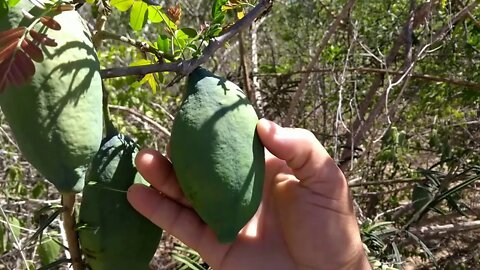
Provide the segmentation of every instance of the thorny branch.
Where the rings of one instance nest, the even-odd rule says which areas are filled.
[[[220,48],[229,40],[245,28],[252,24],[256,19],[261,17],[273,4],[273,0],[261,0],[254,8],[241,19],[239,20],[220,36],[210,40],[209,44],[204,49],[200,57],[187,60],[183,60],[167,63],[160,63],[149,65],[130,67],[125,67],[104,69],[100,72],[103,79],[110,78],[133,75],[143,75],[151,73],[168,71],[176,73],[180,75],[187,75],[193,71],[196,68],[204,63]]]

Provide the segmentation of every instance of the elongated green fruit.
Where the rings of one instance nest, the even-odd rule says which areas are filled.
[[[80,192],[84,185],[84,173],[92,157],[99,148],[102,137],[102,99],[101,80],[99,72],[100,67],[96,52],[91,42],[89,31],[84,21],[76,11],[67,11],[53,17],[61,26],[61,30],[57,31],[47,29],[44,33],[57,42],[57,47],[42,47],[44,58],[43,62],[35,64],[36,72],[31,82],[19,88],[12,86],[7,88],[0,96],[0,105],[3,112],[24,157],[48,180],[53,183],[60,192]],[[41,12],[26,0],[22,0],[5,17],[0,18],[0,31],[21,25],[28,26],[30,21],[23,19],[22,8],[34,14]]]
[[[180,109],[175,118],[172,130],[171,141],[171,159],[180,185],[187,198],[201,218],[212,228],[221,242],[230,242],[235,239],[240,229],[250,220],[257,210],[262,196],[265,163],[264,154],[264,148],[256,132],[256,126],[258,119],[255,111],[240,88],[233,83],[215,75],[203,68],[198,68],[189,75],[187,83],[187,90]]]
[[[162,230],[136,211],[128,202],[126,196],[126,190],[134,183],[147,183],[137,172],[133,162],[137,151],[137,145],[128,137],[117,133],[103,139],[101,147],[93,159],[87,175],[87,182],[84,189],[79,215],[79,238],[82,250],[88,263],[92,270],[147,270],[150,261],[155,253],[162,235]]]

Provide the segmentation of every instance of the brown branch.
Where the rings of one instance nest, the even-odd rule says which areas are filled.
[[[353,198],[368,197],[380,196],[398,192],[411,189],[412,188],[408,186],[399,187],[399,188],[384,190],[385,191],[367,192],[356,193],[352,194],[352,196]]]
[[[76,229],[75,230],[76,218],[75,208],[76,194],[74,193],[66,193],[62,195],[62,199],[63,213],[62,211],[63,225],[67,240],[72,266],[74,270],[85,270],[81,257],[81,252],[79,246],[78,237]]]
[[[411,228],[409,231],[417,235],[421,235],[423,237],[433,237],[441,235],[448,233],[457,232],[476,230],[480,229],[480,220],[473,220],[475,221],[458,222],[458,223],[439,225],[434,225],[426,226],[415,228]]]
[[[480,90],[480,83],[468,81],[445,77],[439,77],[428,74],[424,74],[418,73],[412,72],[406,76],[416,79],[439,82],[462,86],[478,90]],[[261,73],[255,74],[255,76],[262,77],[273,76],[278,77],[285,76],[289,76],[302,73],[334,73],[343,71],[344,69],[333,69],[325,68],[323,69],[317,69],[296,71],[287,73]],[[383,69],[372,68],[364,67],[356,67],[354,68],[346,68],[345,70],[350,72],[373,73],[387,74],[398,75],[405,75],[405,73],[398,71]]]
[[[311,70],[316,65],[321,54],[328,43],[331,37],[335,32],[341,23],[347,16],[353,6],[356,2],[356,0],[350,0],[342,9],[339,15],[335,19],[329,26],[322,39],[319,45],[315,54],[308,65],[306,70]],[[283,124],[285,126],[292,126],[294,117],[296,115],[298,104],[308,81],[310,73],[305,73],[293,97]]]
[[[181,60],[169,63],[160,63],[148,65],[129,67],[112,68],[101,70],[101,75],[103,79],[110,78],[133,75],[143,75],[151,73],[168,71],[176,73],[183,76],[187,75],[193,71],[194,69],[203,64],[220,48],[229,40],[245,28],[252,24],[256,19],[261,17],[270,9],[273,4],[273,0],[261,0],[256,6],[241,19],[239,20],[224,33],[218,37],[211,39],[208,45],[204,48],[201,56],[197,58],[193,58],[188,60]]]
[[[427,181],[424,179],[400,179],[398,180],[393,180],[377,181],[373,181],[357,183],[352,183],[347,186],[352,187],[357,187],[374,186],[393,185],[404,183],[412,184],[415,183]]]
[[[253,74],[257,73],[259,69],[258,44],[258,30],[261,24],[266,20],[264,16],[262,19],[253,23],[251,27],[251,54],[252,72]],[[252,78],[252,91],[254,92],[256,103],[256,108],[260,118],[264,116],[264,109],[263,111],[264,105],[263,98],[262,94],[260,90],[260,82],[257,76],[253,75]]]
[[[242,71],[243,83],[243,87],[251,103],[256,107],[256,102],[254,93],[253,93],[250,81],[250,77],[248,76],[249,72],[249,70],[246,61],[246,54],[244,44],[243,33],[241,30],[238,35],[239,52],[240,56],[240,64]]]

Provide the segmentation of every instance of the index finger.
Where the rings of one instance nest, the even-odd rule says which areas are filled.
[[[294,173],[295,177],[299,179],[301,184],[307,187],[313,191],[321,193],[327,197],[338,198],[344,194],[347,184],[344,175],[326,150],[311,132],[304,129],[292,128],[284,128],[272,122],[262,118],[257,125],[257,130],[261,140],[265,147],[274,155],[280,159],[285,160]]]
[[[135,163],[138,171],[142,176],[146,180],[156,189],[164,194],[168,197],[184,205],[189,206],[190,205],[183,193],[177,181],[173,167],[169,160],[157,151],[152,149],[142,149],[137,155],[135,159]]]

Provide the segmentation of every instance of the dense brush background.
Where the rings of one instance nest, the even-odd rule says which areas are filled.
[[[457,14],[474,1],[468,0],[390,0],[374,1],[316,0],[306,1],[276,0],[270,13],[230,41],[227,46],[217,51],[206,67],[233,81],[250,93],[261,115],[277,122],[311,130],[339,163],[347,176],[355,202],[364,242],[376,269],[480,269],[480,196],[477,182],[480,174],[480,8]],[[37,268],[65,257],[60,222],[53,215],[58,208],[59,194],[22,157],[0,111],[0,269],[26,269],[26,264]],[[146,84],[141,87],[132,85],[138,78],[134,76],[106,80],[110,96],[110,108],[115,124],[121,131],[136,139],[142,147],[152,147],[164,152],[173,118],[178,107],[185,79],[167,89],[166,85],[174,76],[166,73],[155,92]],[[153,269],[207,269],[197,254],[166,234],[151,265]],[[182,11],[181,26],[198,29],[210,16],[212,1],[195,0],[159,1],[166,8],[179,4]],[[138,59],[140,53],[136,48],[114,41],[105,41],[98,53],[103,67],[125,66]],[[147,24],[141,32],[134,32],[128,25],[128,14],[114,11],[107,24],[107,30],[141,40],[150,40],[163,30],[157,26]],[[80,11],[93,27],[95,15],[86,4]],[[355,1],[349,12],[334,24],[344,6]],[[45,228],[41,240],[29,241],[39,228]],[[324,42],[327,34],[331,34],[328,43]],[[56,153],[42,153],[47,157]]]

